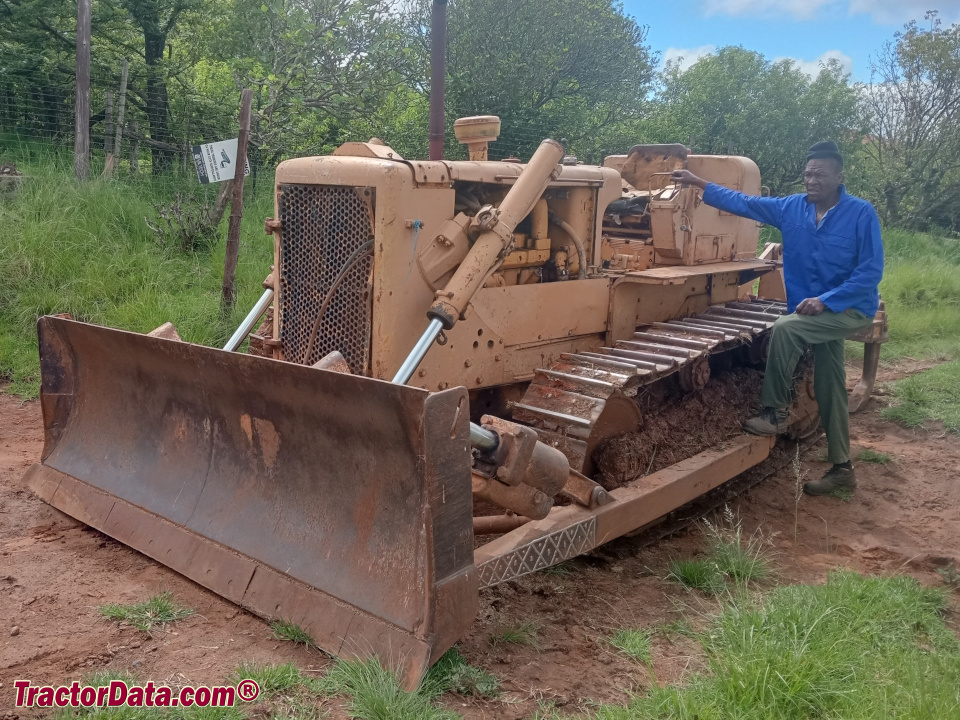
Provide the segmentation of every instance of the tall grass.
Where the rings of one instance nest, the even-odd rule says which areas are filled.
[[[883,358],[888,359],[907,356],[917,358],[960,359],[960,239],[941,237],[893,229],[883,232],[886,255],[886,271],[880,286],[880,292],[886,303],[890,327],[890,341],[884,349]]]
[[[821,586],[797,585],[777,588],[760,605],[743,598],[728,606],[700,638],[708,658],[709,672],[695,677],[685,687],[654,687],[648,695],[637,698],[626,707],[602,706],[593,717],[609,720],[661,720],[737,718],[741,720],[831,718],[858,720],[881,718],[908,718],[913,720],[960,717],[960,645],[941,618],[947,599],[942,591],[923,588],[915,581],[906,577],[866,578],[854,573],[837,571]]]
[[[250,192],[245,207],[236,285],[239,299],[228,317],[218,316],[224,247],[222,239],[210,253],[183,254],[159,247],[143,218],[156,216],[154,204],[170,201],[178,190],[194,194],[204,193],[194,178],[153,179],[146,175],[134,179],[94,180],[77,184],[57,161],[25,168],[28,176],[14,199],[0,199],[0,309],[0,375],[12,381],[9,390],[27,397],[37,394],[39,379],[35,323],[43,314],[66,312],[81,320],[144,333],[171,320],[186,341],[212,345],[223,343],[262,291],[261,283],[272,261],[272,244],[262,231],[264,217],[272,215],[272,178],[263,178],[255,199]],[[212,198],[217,186],[205,189]],[[225,221],[220,234],[225,237]]]
[[[883,416],[911,427],[917,427],[929,418],[941,420],[945,428],[960,435],[960,361],[945,363],[919,374],[897,381],[893,386],[894,404],[882,411]]]
[[[722,524],[703,520],[706,543],[706,553],[700,559],[679,559],[671,562],[667,579],[675,581],[690,589],[698,590],[709,595],[718,595],[728,590],[728,580],[736,590],[745,590],[749,584],[769,578],[773,573],[770,565],[771,555],[758,531],[745,537],[741,522],[727,506],[724,510]]]

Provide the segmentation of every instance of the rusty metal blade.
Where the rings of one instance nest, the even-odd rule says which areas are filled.
[[[29,471],[30,484],[44,500],[263,617],[298,623],[325,650],[341,656],[376,656],[400,670],[408,688],[471,625],[477,608],[477,581],[474,567],[467,394],[463,387],[434,394],[385,382],[49,317],[39,320],[45,443],[42,463]]]

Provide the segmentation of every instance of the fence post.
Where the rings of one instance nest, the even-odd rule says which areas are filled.
[[[113,147],[114,136],[113,131],[113,91],[108,89],[105,93],[104,141],[103,139],[105,156],[111,160],[114,152]]]
[[[138,121],[131,121],[129,126],[130,142],[130,174],[138,174],[138,165],[139,143],[138,137],[139,133],[138,125]]]
[[[119,161],[122,145],[122,137],[124,125],[124,121],[127,81],[128,77],[128,60],[124,59],[122,69],[120,86],[118,100],[118,107],[116,129],[112,152],[107,158],[104,171],[105,176],[110,175]]]
[[[74,154],[75,176],[77,180],[86,180],[89,176],[90,74],[91,4],[91,0],[78,0],[76,42],[76,75],[75,142]]]
[[[446,53],[447,0],[433,0],[431,19],[430,79],[429,134],[429,160],[442,160],[445,136],[445,89]]]
[[[226,309],[231,308],[235,298],[234,284],[239,251],[239,240],[242,216],[243,192],[251,116],[252,94],[251,89],[244,89],[241,94],[240,125],[234,181],[233,197],[226,244],[224,272],[222,286],[221,308]]]

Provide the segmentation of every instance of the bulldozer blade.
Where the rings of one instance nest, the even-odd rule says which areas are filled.
[[[472,625],[478,605],[478,578],[473,563],[473,545],[468,396],[462,387],[434,393],[375,380],[45,316],[39,323],[45,441],[42,460],[26,473],[31,488],[48,503],[264,618],[292,622],[304,629],[320,648],[343,658],[377,656],[396,671],[407,689],[416,686],[425,670]]]

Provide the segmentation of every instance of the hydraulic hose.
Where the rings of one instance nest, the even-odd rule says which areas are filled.
[[[374,240],[370,239],[357,248],[347,260],[328,290],[315,319],[302,362],[307,364],[311,355],[320,323],[333,297],[340,285],[354,265],[365,253],[373,248]]]
[[[579,264],[578,279],[587,279],[587,267],[585,247],[582,241],[573,228],[565,221],[553,212],[549,214],[550,222],[558,226],[566,232],[576,246],[578,255]]]

